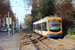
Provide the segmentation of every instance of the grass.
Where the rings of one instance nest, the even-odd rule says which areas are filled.
[[[73,39],[75,39],[75,35],[66,35],[66,37]]]

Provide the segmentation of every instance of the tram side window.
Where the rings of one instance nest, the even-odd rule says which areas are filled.
[[[37,31],[38,29],[38,23],[36,27],[37,27]]]
[[[35,29],[37,30],[37,25],[35,25]]]
[[[38,30],[41,30],[41,24],[38,24]]]
[[[39,23],[38,25],[38,31],[39,29]]]
[[[35,25],[33,26],[34,28],[35,31]]]
[[[43,31],[47,31],[47,26],[45,25],[47,25],[45,21],[43,24],[42,22],[42,29]]]
[[[36,30],[38,30],[38,23],[36,26]]]
[[[38,31],[39,29],[39,23],[38,25]]]
[[[36,24],[35,26],[35,31],[36,29]]]
[[[41,22],[39,25],[39,30],[41,30]]]

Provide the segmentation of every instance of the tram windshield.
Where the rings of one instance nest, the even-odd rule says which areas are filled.
[[[50,31],[56,32],[61,30],[61,21],[59,20],[49,20],[48,22],[48,26]]]

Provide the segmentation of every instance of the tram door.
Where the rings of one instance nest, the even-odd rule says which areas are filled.
[[[47,35],[47,22],[43,22],[42,25],[42,35]]]

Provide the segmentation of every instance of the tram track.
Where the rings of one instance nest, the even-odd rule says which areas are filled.
[[[69,40],[66,39],[64,40],[63,39],[59,39],[55,40],[57,39],[47,38],[48,42],[49,41],[51,40],[57,42],[55,43],[58,43],[53,45],[65,46],[63,47],[67,46],[67,49],[75,49],[75,45],[74,47],[75,43],[74,45],[72,42],[74,42],[75,41],[70,41],[70,43],[72,43],[73,44],[66,43],[62,41],[66,41],[65,40],[67,41],[65,42],[69,42]],[[50,48],[51,48],[51,47],[50,46]]]
[[[69,41],[69,40],[66,39],[53,39],[53,38],[46,38],[46,37],[41,37],[41,35],[39,35],[31,31],[31,30],[23,30],[23,33],[22,34],[24,34],[22,38],[23,38],[22,40],[24,40],[22,41],[23,43],[20,44],[24,44],[22,46],[25,45],[26,46],[26,45],[32,44],[32,46],[33,46],[34,50],[43,50],[44,49],[44,50],[57,50],[58,49],[58,50],[63,50],[64,49],[64,50],[69,50],[70,49],[70,50],[74,50],[75,49],[75,46],[70,44],[66,43],[67,41]],[[27,41],[25,42],[25,39],[27,38]],[[70,43],[75,41],[70,41]],[[66,41],[66,42],[63,42],[63,41]],[[27,44],[25,44],[26,42]],[[25,38],[25,37],[27,37]],[[28,40],[28,39],[30,39]],[[41,45],[41,44],[43,44]],[[42,46],[42,48],[41,47]],[[39,37],[38,36],[39,36]],[[38,38],[37,37],[38,37]],[[37,45],[38,44],[38,45]]]
[[[69,40],[65,39],[58,39],[58,40],[68,44],[75,47],[75,41],[71,40],[67,39]]]
[[[45,37],[44,38],[46,38],[45,40],[42,40],[42,43],[44,43],[48,48],[54,48],[54,46],[52,47],[52,46],[49,46],[51,42],[52,43],[53,42],[54,45],[58,46],[56,45],[58,43],[54,44],[55,42]],[[63,44],[60,45],[65,46]],[[32,31],[29,32],[33,33]],[[47,41],[46,43],[45,40]],[[34,33],[35,34],[35,33]],[[35,36],[35,35],[34,36]],[[44,41],[44,42],[43,42]],[[59,45],[59,44],[58,44]],[[55,50],[55,49],[54,50]]]
[[[32,44],[33,47],[34,49],[34,50],[51,50],[51,48],[48,48],[47,46],[41,42],[40,40],[38,40],[36,37],[30,34],[29,34],[29,32],[23,30],[24,32],[23,33],[25,34],[23,35],[25,37],[26,36],[26,37],[30,41],[30,44]],[[30,38],[33,37],[35,39],[35,41]],[[42,44],[43,48],[40,47],[39,45]],[[38,43],[39,45],[37,45]],[[23,45],[20,45],[23,46]],[[39,43],[41,43],[39,44]]]
[[[35,41],[38,41],[41,45],[42,43],[42,47],[43,45],[46,49],[51,50],[51,48],[47,47],[45,44],[40,41],[42,39],[39,40],[34,36],[31,34],[28,35],[32,35],[33,38],[37,40]],[[27,31],[27,33],[28,33],[28,32]],[[38,49],[37,48],[37,50],[38,50]],[[40,50],[41,50],[41,49],[40,48]]]
[[[48,38],[49,39],[54,41],[60,45],[64,46],[66,50],[67,49],[74,49],[75,47],[72,45],[66,43],[61,40],[59,40]]]
[[[45,47],[49,50],[50,50],[52,49],[48,47],[43,43],[34,36],[33,37]]]

